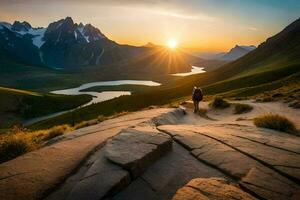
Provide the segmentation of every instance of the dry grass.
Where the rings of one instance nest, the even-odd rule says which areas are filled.
[[[9,137],[1,143],[0,148],[0,163],[1,163],[14,158],[27,152],[30,150],[30,146],[28,142],[24,137],[12,136],[10,137]]]
[[[10,160],[30,151],[37,149],[42,146],[42,144],[46,141],[63,134],[74,129],[67,125],[62,125],[60,126],[56,126],[50,129],[31,132],[21,127],[16,126],[6,133],[0,136],[0,163]]]
[[[15,126],[5,135],[1,135],[0,142],[0,163],[1,163],[14,158],[27,152],[35,149],[38,148],[38,145],[34,143],[30,135],[26,133],[26,130],[19,127]]]
[[[215,97],[209,105],[214,108],[220,109],[224,109],[230,106],[230,103],[229,103],[221,97]]]
[[[49,140],[55,137],[62,135],[66,132],[68,132],[72,130],[73,130],[70,126],[66,125],[59,125],[61,126],[56,126],[46,131],[46,133],[43,139],[45,141]]]
[[[79,123],[74,126],[74,128],[75,130],[89,126],[89,125],[88,121],[83,121]]]
[[[253,107],[247,104],[243,104],[237,103],[239,104],[235,104],[234,110],[234,114],[241,114],[249,112],[253,109]]]
[[[300,108],[300,100],[294,100],[296,101],[291,101],[293,102],[289,103],[289,107],[295,108],[298,109]]]
[[[260,127],[272,129],[289,133],[293,134],[297,134],[297,130],[294,124],[290,120],[285,117],[275,114],[269,114],[255,118],[254,119],[254,124],[258,127]]]

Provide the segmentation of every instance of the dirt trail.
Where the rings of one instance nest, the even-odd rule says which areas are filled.
[[[278,114],[286,117],[292,121],[296,125],[297,129],[300,129],[300,113],[299,109],[296,109],[289,107],[285,104],[280,102],[276,102],[258,103],[251,100],[247,100],[245,101],[231,101],[232,105],[228,108],[224,109],[213,109],[209,107],[208,102],[201,102],[200,107],[201,111],[199,115],[192,114],[192,110],[193,104],[189,101],[183,106],[187,108],[188,115],[184,116],[179,123],[184,124],[204,125],[207,124],[223,124],[221,123],[236,124],[254,126],[252,119],[258,116],[271,113],[274,114]],[[233,114],[234,103],[241,103],[251,105],[254,109],[250,112],[241,114]]]

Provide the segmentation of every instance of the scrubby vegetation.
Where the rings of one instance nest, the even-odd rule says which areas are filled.
[[[237,103],[239,104],[235,104],[234,110],[234,114],[240,114],[250,112],[253,108],[253,107],[247,104],[243,104]]]
[[[101,115],[94,120],[84,121],[73,126],[68,125],[64,124],[62,125],[58,125],[48,129],[42,130],[31,131],[27,129],[20,126],[16,126],[6,131],[0,132],[0,163],[4,162],[19,156],[30,151],[37,149],[41,147],[49,140],[56,137],[64,134],[68,132],[89,126],[94,125],[112,117],[105,117]],[[114,116],[120,116],[126,113],[119,113]]]
[[[267,128],[285,132],[293,134],[297,134],[297,130],[294,124],[288,119],[286,117],[275,114],[269,114],[255,118],[254,119],[254,124],[259,127]]]
[[[265,96],[261,98],[258,98],[257,97],[256,102],[270,102],[274,101],[273,97],[269,96]]]
[[[289,107],[295,108],[298,109],[300,108],[300,100],[296,100],[292,101],[290,104],[289,102]]]
[[[218,109],[224,109],[230,106],[230,103],[229,103],[221,97],[218,97],[218,96],[214,98],[210,104],[211,107]]]
[[[89,126],[94,125],[98,123],[99,123],[98,119],[93,119],[95,120],[83,121],[75,125],[74,128],[75,130]]]
[[[15,126],[5,134],[0,134],[0,163],[4,162],[19,156],[30,151],[37,149],[42,146],[42,144],[48,140],[63,134],[69,131],[73,130],[73,128],[67,125],[59,125],[61,126],[56,126],[50,129],[44,130],[34,131],[32,132],[28,130],[21,127]]]
[[[37,147],[33,141],[31,136],[27,135],[24,129],[23,129],[19,127],[15,126],[5,135],[0,135],[0,163],[7,161],[34,149]]]
[[[11,136],[1,143],[0,148],[0,163],[1,163],[14,158],[27,152],[28,152],[31,146],[28,143],[28,141],[21,137],[22,138],[18,138],[17,136]]]
[[[62,135],[66,132],[73,130],[73,128],[67,125],[63,125],[59,126],[55,126],[47,131],[46,132],[46,133],[43,139],[44,140],[46,141],[58,136]]]

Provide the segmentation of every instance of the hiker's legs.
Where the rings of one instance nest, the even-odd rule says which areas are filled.
[[[199,110],[199,101],[194,101],[194,113],[198,112]]]

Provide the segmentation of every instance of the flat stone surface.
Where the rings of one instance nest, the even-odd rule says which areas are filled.
[[[262,142],[256,142],[264,130],[251,128],[252,132],[249,134],[252,139],[248,139],[248,134],[244,133],[236,128],[231,128],[232,125],[222,125],[217,125],[196,126],[188,125],[173,125],[159,126],[158,129],[168,133],[177,141],[184,146],[197,158],[201,161],[206,163],[222,171],[232,177],[238,180],[240,184],[262,198],[269,199],[293,199],[295,196],[298,197],[300,188],[297,179],[299,177],[300,161],[300,157],[298,153],[290,151],[285,145],[280,146],[279,137],[275,140],[276,136],[268,138],[268,145]],[[300,138],[284,134],[287,140],[294,139],[294,143],[298,143]],[[285,144],[285,137],[280,137],[281,143]],[[287,166],[294,166],[285,168],[277,165],[282,165]],[[265,135],[261,137],[266,141]],[[252,140],[255,135],[256,140]],[[273,139],[277,142],[272,142]],[[258,132],[252,130],[259,130]]]
[[[300,187],[286,178],[277,174],[275,171],[270,169],[266,167],[261,166],[257,166],[252,168],[251,169],[246,176],[241,179],[240,184],[244,187],[260,196],[262,196],[266,199],[279,200],[285,199],[289,199],[293,200],[300,199]]]
[[[98,124],[86,127],[79,129],[67,134],[56,137],[49,141],[48,144],[51,144],[67,140],[69,140],[86,135],[95,133],[96,132],[108,130],[112,128],[120,128],[120,130],[126,126],[128,127],[130,123],[132,127],[133,126],[137,124],[151,120],[154,118],[158,117],[161,115],[168,116],[172,116],[174,112],[175,113],[181,113],[181,109],[159,108],[161,109],[153,109],[136,112],[118,117],[101,122]]]
[[[128,172],[120,167],[109,162],[105,157],[102,152],[100,152],[97,159],[91,166],[84,175],[78,182],[67,197],[66,200],[80,200],[84,199],[95,200],[101,199],[109,193],[114,193],[127,186],[130,182],[130,176]]]
[[[217,170],[211,167],[200,162],[194,157],[185,149],[175,142],[173,142],[173,149],[160,159],[151,165],[142,175],[132,182],[129,186],[119,193],[112,198],[114,200],[122,200],[126,199],[135,200],[162,200],[171,199],[174,195],[177,190],[182,187],[186,184],[192,179],[199,177],[203,177],[207,178],[212,177],[221,177],[232,180]]]
[[[105,154],[108,160],[128,170],[134,178],[135,178],[142,174],[146,168],[159,158],[164,154],[171,150],[172,146],[172,141],[171,137],[166,134],[159,132],[156,130],[154,131],[150,126],[149,129],[142,131],[134,129],[128,129],[124,130],[118,135],[109,141],[105,146]]]
[[[28,200],[41,198],[63,181],[79,167],[82,163],[97,147],[101,147],[106,141],[108,139],[117,134],[121,130],[136,125],[167,112],[173,111],[175,109],[163,108],[161,109],[152,109],[129,114],[114,119],[108,120],[94,126],[88,127],[82,130],[78,130],[73,133],[69,133],[57,143],[26,154],[15,159],[1,164],[0,167],[0,199],[11,200],[17,200],[24,199]],[[106,128],[101,129],[102,125]]]
[[[101,199],[112,196],[129,185],[131,181],[139,175],[149,166],[166,153],[171,150],[172,144],[171,137],[164,133],[158,131],[148,122],[136,126],[135,128],[124,129],[117,135],[107,142],[104,147],[95,152],[89,159],[80,169],[77,173],[67,179],[63,185],[49,196],[48,196],[47,200],[61,200],[65,199],[70,200],[84,199],[95,200]]]
[[[192,180],[182,188],[177,191],[172,200],[211,200],[209,199],[218,200],[237,200],[235,199],[244,200],[252,200],[257,199],[247,193],[241,190],[238,186],[230,184],[229,182],[224,179],[218,178],[198,178]]]

